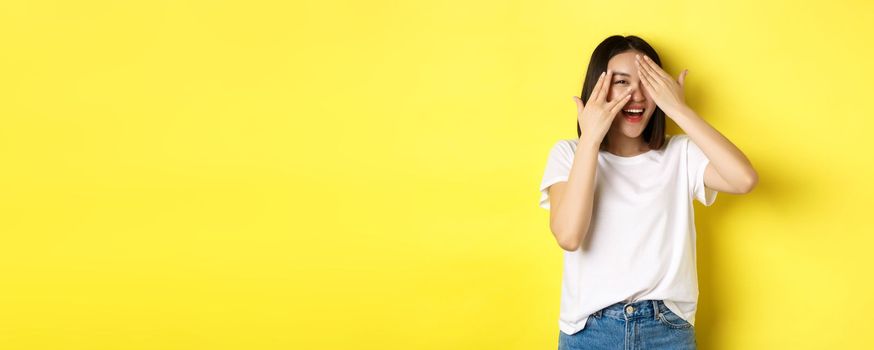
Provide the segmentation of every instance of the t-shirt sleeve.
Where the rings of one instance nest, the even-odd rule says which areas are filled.
[[[704,176],[705,170],[710,161],[703,152],[687,135],[687,167],[691,194],[693,198],[706,206],[712,205],[716,198],[718,192],[716,190],[709,188],[704,185]]]
[[[550,205],[548,193],[548,188],[552,185],[558,182],[567,181],[572,166],[574,155],[573,147],[570,140],[559,140],[551,149],[547,160],[544,174],[540,186],[540,197],[539,206],[549,211]]]

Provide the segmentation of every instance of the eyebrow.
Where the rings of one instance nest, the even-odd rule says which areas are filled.
[[[622,72],[618,72],[614,71],[613,73],[612,71],[613,76],[620,75],[628,76],[630,77],[631,75],[627,73]]]

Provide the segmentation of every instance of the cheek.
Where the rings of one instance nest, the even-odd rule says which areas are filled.
[[[622,95],[626,90],[628,85],[616,84],[610,87],[608,94],[608,99],[612,101],[615,97],[622,96]]]
[[[650,119],[654,114],[656,106],[654,105],[651,106],[647,105],[646,109],[646,119]]]
[[[607,99],[608,101],[612,101],[615,96],[619,93],[617,88],[615,87],[617,86],[611,86],[608,90],[608,94]]]

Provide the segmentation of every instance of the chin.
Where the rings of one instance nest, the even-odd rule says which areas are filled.
[[[642,135],[643,131],[645,130],[646,126],[649,122],[649,118],[640,122],[641,123],[630,124],[623,120],[623,124],[621,128],[621,131],[623,135],[629,138],[636,138]]]
[[[637,138],[642,135],[642,130],[633,131],[623,130],[623,135],[627,137],[628,138]]]

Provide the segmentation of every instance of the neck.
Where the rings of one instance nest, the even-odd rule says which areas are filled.
[[[608,132],[606,151],[618,156],[627,157],[639,155],[650,150],[649,146],[644,140],[642,134],[634,138],[628,137],[614,129],[613,129]]]

